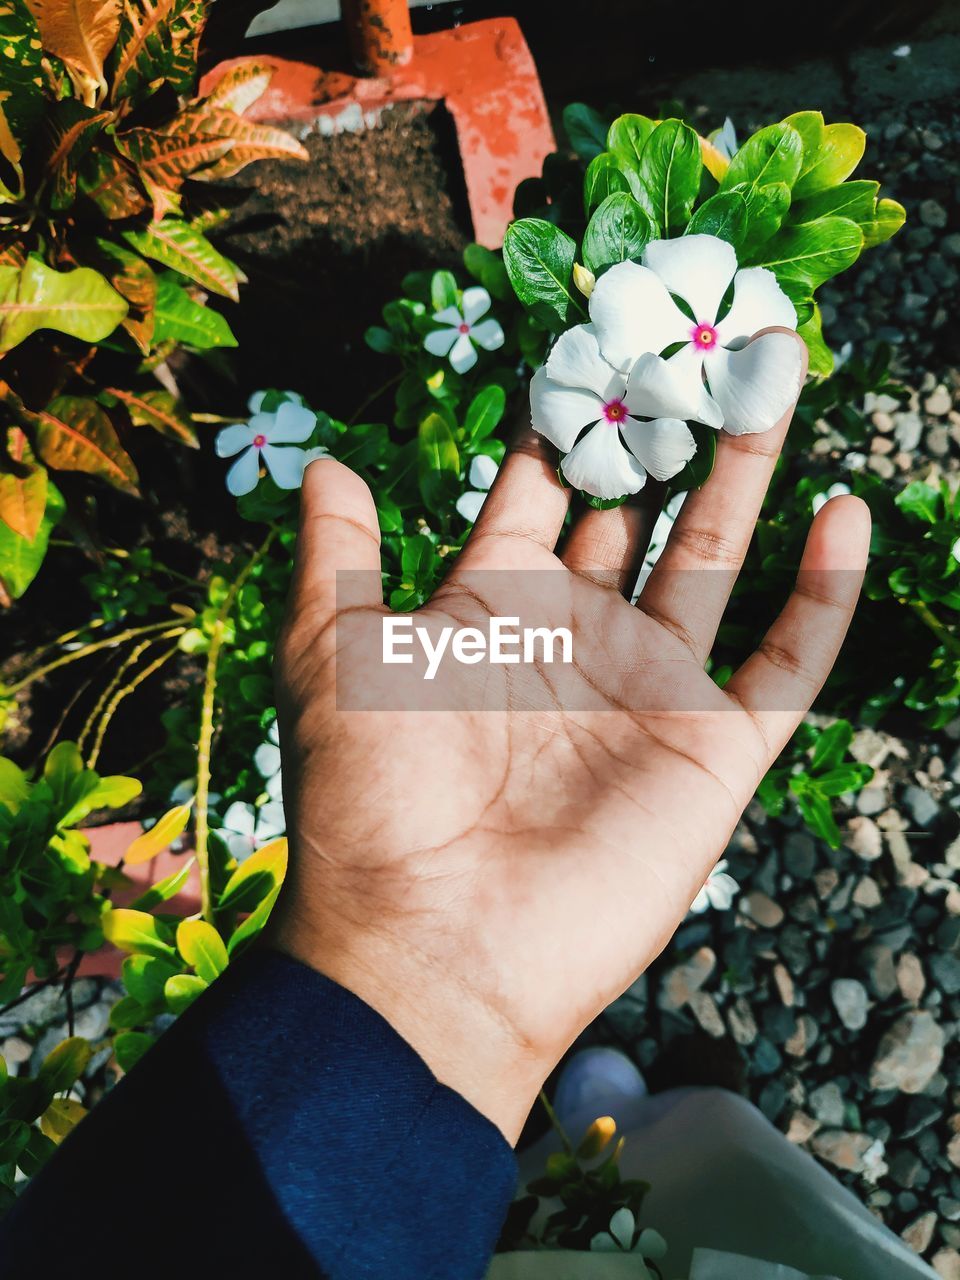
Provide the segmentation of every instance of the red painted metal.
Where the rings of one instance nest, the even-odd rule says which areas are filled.
[[[408,0],[342,0],[341,9],[354,62],[362,72],[373,75],[388,74],[394,67],[404,65],[411,60],[413,52],[413,39]]]
[[[261,58],[276,70],[267,92],[247,112],[251,119],[274,122],[312,122],[329,132],[375,125],[384,109],[397,102],[421,100],[443,102],[455,122],[476,240],[488,247],[497,249],[512,215],[513,193],[521,180],[540,174],[544,157],[556,147],[533,57],[514,18],[493,18],[449,30],[413,38],[414,55],[406,66],[393,67],[388,75],[368,79],[324,70],[306,63],[268,57]],[[241,58],[214,67],[202,80],[201,93],[206,94],[225,71]]]

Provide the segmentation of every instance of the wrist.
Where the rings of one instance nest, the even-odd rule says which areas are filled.
[[[440,1082],[457,1092],[498,1128],[511,1145],[515,1144],[543,1082],[554,1064],[520,1041],[508,1022],[439,956],[420,949],[407,936],[393,937],[388,929],[344,928],[340,920],[306,918],[295,903],[280,901],[269,935],[270,945],[337,982],[378,1012],[417,1052]]]

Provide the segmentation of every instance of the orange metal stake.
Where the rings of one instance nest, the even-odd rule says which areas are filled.
[[[359,69],[371,75],[386,75],[391,69],[409,63],[413,52],[413,37],[407,0],[342,0],[342,14],[347,30],[351,53]]]

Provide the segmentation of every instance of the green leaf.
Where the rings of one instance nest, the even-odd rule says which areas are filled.
[[[129,995],[122,998],[111,1008],[109,1019],[109,1026],[115,1030],[127,1029],[148,1023],[152,1018],[155,1012],[146,1007],[135,997]]]
[[[22,769],[11,760],[5,757],[0,757],[0,805],[4,806],[11,814],[17,812],[23,802],[27,799],[30,790],[26,775]]]
[[[781,226],[791,206],[790,188],[784,183],[772,183],[764,186],[739,185],[734,189],[745,198],[747,210],[747,226],[741,242],[743,249],[742,259],[746,260],[760,251],[759,247],[775,235]]]
[[[940,493],[938,489],[921,481],[913,481],[897,494],[894,500],[898,508],[910,517],[930,525],[936,525],[941,518]]]
[[[609,152],[603,152],[591,161],[585,173],[583,186],[584,212],[586,217],[612,193],[630,193],[631,185],[616,156]]]
[[[29,540],[12,531],[5,522],[0,521],[0,581],[5,592],[13,599],[20,598],[32,582],[44,560],[50,536],[53,529],[63,515],[65,504],[61,494],[52,483],[48,482],[46,506],[39,529],[34,539]]]
[[[611,123],[606,139],[606,148],[627,166],[639,174],[641,153],[655,128],[655,122],[644,115],[629,113],[620,116]]]
[[[142,793],[142,785],[139,780],[120,775],[110,775],[99,779],[87,798],[91,808],[122,808]]]
[[[231,262],[217,251],[205,237],[184,221],[173,218],[166,218],[142,230],[126,230],[122,236],[132,247],[145,256],[177,271],[209,291],[226,296],[235,301],[239,299],[237,270]]]
[[[137,471],[131,459],[123,448],[109,419],[94,399],[74,396],[58,396],[36,418],[36,440],[39,454],[48,465],[61,470],[78,471],[98,476],[119,490],[137,496]]]
[[[816,780],[818,789],[827,797],[836,797],[861,789],[872,777],[874,771],[870,765],[858,763],[848,763],[836,766],[818,776]]]
[[[905,208],[895,200],[885,198],[878,202],[875,219],[864,226],[864,248],[871,248],[889,239],[903,226],[906,216]]]
[[[280,891],[279,885],[275,890],[269,893],[256,908],[237,928],[230,937],[228,945],[228,953],[231,959],[244,950],[257,936],[266,924]]]
[[[450,306],[456,307],[458,303],[458,292],[456,279],[450,271],[440,270],[433,273],[431,280],[431,300],[434,311],[438,312]]]
[[[76,743],[71,741],[61,741],[55,745],[49,753],[44,764],[43,777],[50,787],[54,804],[58,809],[65,806],[72,791],[73,784],[85,771],[82,757]]]
[[[9,426],[6,433],[7,457],[11,466],[10,471],[0,471],[0,519],[15,533],[28,540],[36,537],[45,513],[48,476],[46,469],[37,463],[30,448],[26,435],[20,427]]]
[[[27,143],[35,127],[44,116],[45,100],[42,84],[42,70],[43,48],[35,18],[23,0],[7,0],[0,7],[0,50],[2,54],[3,109],[13,135],[22,146]]]
[[[99,272],[87,266],[60,273],[50,268],[32,254],[22,267],[0,266],[0,352],[9,351],[40,328],[53,329],[88,342],[99,342],[113,331],[127,313],[127,302]]]
[[[124,985],[129,994],[142,1005],[149,1006],[163,999],[164,989],[167,980],[179,972],[174,964],[158,957],[143,955],[133,955],[124,959],[121,972]]]
[[[858,180],[843,183],[802,199],[795,199],[790,211],[790,221],[796,223],[813,222],[824,216],[843,216],[861,225],[875,221],[880,182],[865,180]]]
[[[811,754],[811,769],[817,770],[831,768],[842,760],[852,740],[853,730],[849,721],[839,720],[820,732]]]
[[[740,191],[726,191],[717,193],[706,201],[694,212],[684,234],[709,234],[724,240],[738,248],[746,235],[749,219],[747,201]]]
[[[189,822],[192,810],[192,802],[173,807],[161,816],[152,827],[142,832],[128,847],[124,855],[125,865],[130,866],[141,864],[153,859],[183,833]]]
[[[572,277],[576,246],[573,240],[553,224],[540,219],[525,219],[508,226],[503,245],[504,263],[514,290],[521,303],[539,320],[554,332],[560,332],[573,320],[586,319],[585,313],[574,295]]]
[[[185,961],[193,967],[198,975],[207,983],[211,983],[226,969],[228,962],[227,950],[219,933],[214,927],[205,921],[188,919],[181,922],[177,929],[177,946]]]
[[[155,1042],[156,1037],[146,1032],[132,1031],[126,1031],[116,1037],[114,1044],[114,1052],[117,1063],[124,1072],[129,1072],[152,1046]]]
[[[733,158],[720,186],[721,190],[727,191],[742,183],[754,186],[763,186],[775,183],[783,183],[791,189],[800,172],[805,145],[798,131],[787,123],[768,125],[750,137],[740,148]]]
[[[863,155],[867,137],[862,129],[850,123],[837,123],[825,126],[817,137],[816,122],[809,119],[820,113],[802,113],[804,117],[803,126],[803,154],[800,172],[793,189],[795,198],[802,198],[844,182],[858,165]],[[788,117],[787,123],[793,122],[793,117]]]
[[[816,377],[827,377],[832,373],[834,365],[833,353],[822,336],[822,317],[818,303],[814,303],[812,315],[798,326],[798,333],[803,339],[808,349],[808,372]]]
[[[92,1047],[86,1039],[76,1036],[65,1039],[49,1053],[43,1061],[38,1072],[38,1079],[51,1095],[69,1089],[82,1074],[89,1062],[92,1055]]]
[[[154,341],[158,343],[173,340],[198,350],[237,346],[237,341],[223,315],[216,311],[195,301],[175,281],[170,275],[163,275],[158,278],[156,307],[154,315]]]
[[[490,293],[491,297],[500,300],[505,300],[510,297],[511,291],[510,283],[502,258],[485,247],[475,243],[466,245],[463,256],[465,268]]]
[[[199,448],[199,443],[196,433],[185,406],[169,391],[160,388],[141,391],[132,391],[111,386],[107,392],[122,403],[126,408],[133,426],[149,426],[162,435],[190,448]]]
[[[693,457],[669,482],[672,493],[701,488],[711,475],[715,463],[718,433],[715,429],[690,421],[689,426],[697,445],[697,450]]]
[[[108,75],[112,85],[111,98],[115,104],[126,100],[134,102],[147,95],[158,82],[167,81],[174,90],[185,93],[192,89],[196,70],[196,45],[210,6],[191,0],[141,0],[123,6],[120,28],[108,65]]]
[[[168,979],[165,989],[165,996],[167,1004],[171,1012],[178,1015],[184,1012],[207,988],[209,984],[201,976],[185,974],[178,974]]]
[[[845,218],[829,217],[814,222],[785,228],[756,255],[754,261],[772,269],[779,279],[798,281],[814,289],[828,279],[849,267],[859,256],[863,246],[864,236],[857,224]]]
[[[842,839],[831,809],[829,799],[818,790],[795,792],[795,798],[803,818],[809,828],[828,843],[831,848],[839,848]],[[791,783],[791,789],[795,790],[796,778]]]
[[[49,152],[45,162],[45,170],[49,186],[50,207],[58,211],[68,209],[75,199],[78,168],[94,141],[112,118],[110,111],[96,112],[73,98],[51,104],[46,124]]]
[[[255,852],[237,867],[225,884],[219,899],[218,910],[241,911],[251,911],[260,903],[265,895],[279,889],[285,876],[287,864],[287,838],[280,838],[270,842]]]
[[[122,951],[168,959],[173,959],[176,954],[175,948],[162,937],[156,918],[145,912],[128,908],[109,908],[103,913],[102,924],[104,937]]]
[[[474,444],[488,437],[495,431],[503,416],[506,402],[506,394],[503,388],[496,384],[490,384],[482,389],[474,398],[468,407],[464,422],[464,431],[468,440]]]
[[[657,233],[652,221],[632,195],[624,192],[617,192],[608,196],[595,211],[584,234],[582,249],[584,263],[597,277],[609,266],[623,261],[639,259],[644,247]]]
[[[652,215],[666,238],[679,233],[689,220],[700,185],[702,170],[702,157],[700,141],[696,133],[680,120],[670,118],[655,128],[644,147],[640,162],[640,178],[652,202]]]
[[[570,103],[563,109],[562,117],[564,130],[573,150],[583,160],[588,162],[605,149],[607,133],[606,121],[596,110],[582,103]]]
[[[459,489],[460,459],[454,435],[446,419],[440,413],[431,413],[420,424],[418,435],[418,476],[421,493],[429,511],[440,513],[456,498]]]

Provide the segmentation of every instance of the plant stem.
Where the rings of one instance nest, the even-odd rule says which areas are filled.
[[[956,656],[960,656],[960,641],[923,601],[908,601],[909,607],[924,624],[928,627],[938,640]]]
[[[178,652],[178,645],[174,644],[166,650],[134,676],[129,682],[117,690],[104,711],[87,763],[87,768],[94,768],[96,764],[107,728],[122,700],[134,692],[136,688]],[[182,635],[186,628],[181,627],[172,629],[159,638],[166,638]],[[146,648],[151,641],[143,644],[141,652]]]
[[[63,666],[102,650],[119,645],[127,641],[177,625],[182,622],[182,618],[169,618],[160,622],[129,629],[84,646],[37,668],[11,685],[0,687],[0,695],[11,696],[36,680]]]
[[[546,1112],[553,1128],[560,1138],[563,1145],[567,1153],[572,1155],[574,1151],[573,1145],[560,1122],[553,1107],[548,1098],[544,1090],[541,1090],[539,1096],[540,1101]]]
[[[268,551],[276,535],[276,528],[271,528],[267,536],[235,579],[214,621],[207,657],[202,699],[197,761],[197,786],[195,800],[195,849],[201,884],[201,916],[212,924],[213,910],[209,871],[209,830],[208,815],[211,772],[211,753],[214,725],[217,668],[226,632],[226,624],[239,592],[255,566]]]

